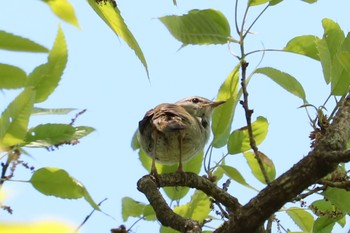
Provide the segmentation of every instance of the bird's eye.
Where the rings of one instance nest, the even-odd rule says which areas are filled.
[[[192,103],[196,103],[195,104],[199,102],[199,99],[198,98],[195,98],[191,99]]]

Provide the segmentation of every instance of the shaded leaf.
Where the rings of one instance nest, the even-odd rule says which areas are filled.
[[[15,145],[23,142],[23,140],[27,132],[27,128],[29,120],[30,115],[32,111],[35,98],[35,91],[30,89],[26,89],[18,95],[9,105],[4,111],[1,116],[0,121],[0,148]]]
[[[301,0],[307,3],[311,3],[310,4],[317,2],[317,0]]]
[[[329,51],[332,58],[336,55],[343,42],[345,38],[345,35],[338,24],[332,20],[327,18],[326,18],[322,20],[322,24],[324,29],[323,40],[325,40],[328,46]]]
[[[321,39],[316,36],[312,35],[305,35],[303,36],[298,36],[290,40],[287,44],[284,49],[285,51],[292,52],[298,54],[304,55],[311,58],[316,60],[320,60],[317,47],[317,44]]]
[[[64,37],[63,31],[59,28],[54,45],[49,54],[47,63],[39,66],[33,70],[33,72],[29,75],[28,79],[27,86],[35,88],[37,94],[36,98],[36,102],[41,102],[45,101],[48,97],[55,89],[58,85],[66,65],[67,61],[67,50],[66,43]]]
[[[231,154],[236,154],[242,152],[244,152],[250,149],[251,149],[248,131],[247,128],[242,128],[232,132],[229,138],[227,146],[228,146],[228,153]],[[259,116],[256,121],[252,123],[252,127],[253,135],[257,146],[258,145],[265,139],[268,131],[268,122],[266,118]]]
[[[180,16],[166,16],[159,18],[162,23],[166,26],[169,31],[175,38],[183,43],[183,45],[194,44],[226,44],[230,35],[230,26],[225,16],[219,11],[212,9],[206,9],[204,10],[192,10],[187,14]]]
[[[308,212],[305,210],[301,208],[291,207],[286,210],[286,212],[292,219],[297,226],[304,232],[311,232],[313,227],[314,219],[312,215]]]
[[[306,95],[304,90],[301,84],[292,76],[286,73],[276,69],[270,67],[266,67],[264,68],[260,68],[255,71],[255,73],[258,73],[263,74],[270,78],[286,90],[291,93],[300,98],[306,103]]]
[[[34,107],[31,115],[35,116],[36,115],[64,115],[69,113],[77,109],[73,108],[42,108]]]
[[[132,199],[133,198],[128,197],[124,197],[123,199],[122,197],[122,213],[123,221],[128,221],[126,220],[130,217],[141,217],[143,214],[146,204],[141,203]]]
[[[4,64],[0,64],[0,89],[12,89],[21,88],[25,86],[27,76],[25,72],[21,69],[15,66]]]
[[[269,3],[270,6],[273,6],[278,4],[284,0],[270,0]]]
[[[262,172],[256,158],[255,159],[255,154],[251,152],[245,152],[244,155],[253,174],[259,181],[265,184],[266,184],[266,182]],[[276,170],[272,160],[269,158],[264,154],[260,152],[259,151],[259,155],[265,169],[268,177],[270,181],[274,180],[276,176]]]
[[[214,137],[212,142],[212,146],[218,148],[222,147],[226,144],[231,131],[231,127],[234,115],[235,109],[241,95],[238,94],[239,78],[239,71],[240,65],[237,65],[229,75],[219,89],[216,101],[220,101],[224,100],[227,102],[214,110],[212,118],[212,130]]]
[[[41,0],[43,1],[49,5],[54,14],[63,20],[79,28],[79,24],[77,18],[76,18],[73,6],[66,0]]]
[[[240,184],[253,190],[257,191],[259,191],[247,183],[243,176],[240,173],[236,168],[230,166],[224,165],[219,166],[222,168],[227,176]]]
[[[313,233],[331,233],[333,232],[333,228],[336,222],[336,219],[329,218],[327,217],[319,217],[319,218],[315,220],[313,227]]]
[[[320,60],[322,67],[323,72],[325,80],[327,84],[331,81],[332,60],[332,58],[330,52],[328,48],[327,42],[324,40],[318,40],[316,43],[317,48]]]
[[[95,130],[90,127],[81,126],[77,127],[73,127],[72,125],[66,124],[42,124],[30,129],[26,135],[25,140],[27,144],[26,147],[48,147],[65,143],[70,143],[75,140],[77,140],[89,134]]]
[[[65,170],[57,168],[48,167],[44,167],[34,172],[30,180],[29,181],[33,186],[37,190],[45,195],[52,196],[50,195],[57,197],[67,199],[76,199],[84,197],[94,209],[99,210],[98,205],[94,202],[92,200],[86,189],[83,184],[78,181],[69,175]]]
[[[143,53],[139,45],[131,32],[128,28],[122,17],[118,8],[114,0],[87,0],[90,5],[94,10],[101,18],[116,34],[116,35],[121,37],[135,53],[143,65],[147,73],[148,78],[149,74],[147,63]]]
[[[0,49],[15,51],[30,52],[37,52],[39,53],[48,52],[48,49],[41,45],[26,38],[19,36],[0,30]]]

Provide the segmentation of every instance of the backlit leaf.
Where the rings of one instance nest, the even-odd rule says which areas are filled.
[[[48,49],[41,45],[26,38],[19,36],[0,30],[0,49],[8,50],[12,51],[33,52],[43,53],[44,52],[48,52]]]
[[[0,222],[0,232],[3,233],[24,233],[22,232],[29,233],[48,233],[46,232],[55,233],[69,233],[73,232],[77,228],[74,226],[63,222],[53,221],[49,220],[51,221],[43,221],[27,223],[19,222]]]
[[[259,181],[265,184],[266,184],[266,181],[264,177],[254,153],[252,152],[245,152],[244,155],[253,174]],[[276,172],[275,167],[272,160],[269,158],[264,154],[260,152],[259,151],[259,156],[262,162],[268,177],[270,181],[274,180],[276,176]]]
[[[298,36],[294,38],[289,41],[284,49],[286,51],[304,55],[313,59],[320,60],[317,47],[317,43],[321,40],[317,36],[309,35],[306,35],[302,36]]]
[[[30,180],[29,181],[33,186],[37,190],[45,195],[57,197],[67,199],[76,199],[84,197],[94,209],[99,210],[99,208],[95,202],[93,202],[84,185],[69,175],[65,170],[57,168],[48,167],[44,167],[34,172]]]
[[[339,209],[347,213],[350,213],[350,191],[347,191],[343,189],[337,188],[327,188],[327,190],[323,192],[323,195],[333,204]]]
[[[77,18],[76,18],[73,6],[66,0],[42,0],[46,3],[47,3],[55,15],[62,19],[63,20],[79,28],[79,24]]]
[[[73,108],[42,108],[34,107],[31,115],[64,115],[69,113],[77,109]]]
[[[37,94],[36,98],[36,102],[41,102],[45,101],[48,97],[55,89],[58,85],[66,65],[67,61],[67,49],[63,31],[59,28],[54,45],[49,54],[47,63],[39,66],[29,75],[28,79],[27,86],[35,88]]]
[[[143,65],[147,73],[148,78],[149,75],[147,63],[143,53],[139,45],[131,32],[128,28],[122,17],[120,12],[114,0],[87,0],[90,5],[94,10],[101,18],[113,31],[116,35],[121,37],[135,53]]]
[[[305,210],[301,208],[291,207],[286,210],[286,212],[292,219],[297,226],[304,232],[311,232],[313,227],[314,219],[312,215],[308,212]]]
[[[243,176],[240,173],[236,168],[230,166],[224,165],[219,166],[222,168],[227,176],[240,184],[253,190],[257,191],[259,191],[247,183]]]
[[[126,197],[122,198],[122,213],[123,221],[128,221],[126,220],[130,217],[141,217],[144,211],[146,204],[136,201],[129,197]]]
[[[0,89],[10,89],[21,88],[25,86],[27,76],[25,72],[21,69],[15,66],[4,64],[0,64]]]
[[[212,9],[206,9],[204,10],[192,10],[187,14],[180,16],[174,16],[176,15],[160,17],[160,20],[167,28],[169,31],[175,38],[183,43],[183,45],[193,44],[197,44],[201,45],[206,44],[226,44],[230,35],[230,26],[225,16],[219,11]]]
[[[306,103],[306,95],[304,90],[301,84],[292,76],[286,73],[276,69],[270,67],[266,67],[264,68],[260,68],[255,71],[255,73],[258,73],[263,74],[270,78],[279,85],[289,92],[300,98]]]
[[[23,142],[25,136],[27,132],[27,128],[29,120],[30,115],[32,111],[35,98],[35,91],[30,89],[26,89],[18,95],[9,105],[4,111],[1,116],[0,121],[0,148],[8,146],[12,146]]]
[[[249,0],[248,3],[249,6],[254,6],[263,4],[268,2],[271,0]]]

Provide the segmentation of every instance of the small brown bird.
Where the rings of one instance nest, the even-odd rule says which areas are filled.
[[[214,102],[202,97],[194,96],[179,101],[174,104],[164,103],[157,106],[146,113],[143,119],[139,122],[138,137],[141,147],[152,159],[152,163],[151,174],[157,175],[155,164],[155,160],[163,164],[170,164],[179,163],[178,171],[183,172],[182,162],[186,162],[192,158],[203,149],[209,138],[210,134],[210,119],[214,108],[226,102],[224,101]]]

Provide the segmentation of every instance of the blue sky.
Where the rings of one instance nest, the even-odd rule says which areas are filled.
[[[128,46],[109,29],[90,7],[86,1],[71,1],[75,9],[81,28],[80,30],[59,20],[49,9],[47,5],[40,1],[4,0],[0,12],[0,29],[29,38],[50,48],[53,42],[60,23],[65,34],[69,50],[68,64],[61,82],[55,93],[39,107],[72,107],[88,111],[77,119],[76,125],[89,125],[98,130],[82,140],[80,144],[73,147],[67,146],[52,152],[38,149],[29,151],[33,157],[23,158],[37,168],[47,166],[63,168],[84,184],[96,202],[109,198],[101,207],[105,212],[113,216],[114,220],[100,213],[95,213],[80,232],[107,232],[123,223],[121,219],[121,197],[128,196],[146,203],[145,197],[135,189],[137,180],[147,173],[138,160],[138,154],[130,148],[131,138],[140,120],[146,111],[162,102],[174,102],[187,96],[198,95],[211,99],[215,97],[221,84],[237,63],[226,45],[208,46],[188,46],[178,51],[182,43],[175,40],[157,18],[166,15],[183,14],[192,9],[214,8],[223,12],[233,27],[234,23],[234,1],[178,1],[178,7],[173,6],[171,1],[118,1],[118,6],[126,22],[142,48],[149,66],[150,82],[142,65]],[[254,110],[253,119],[260,115],[267,118],[270,124],[268,138],[259,148],[275,162],[278,176],[307,154],[310,143],[308,137],[311,130],[305,111],[297,108],[303,103],[296,97],[291,95],[263,76],[255,76],[250,83],[250,105]],[[267,11],[251,31],[255,32],[246,41],[247,50],[267,48],[283,48],[291,37],[308,34],[322,36],[323,31],[321,22],[322,18],[330,18],[339,23],[346,34],[350,29],[350,3],[345,0],[332,1],[320,0],[315,4],[307,4],[301,1],[285,1]],[[25,183],[7,182],[4,188],[11,194],[6,203],[15,210],[12,216],[1,215],[3,219],[11,221],[32,221],[50,218],[65,220],[78,226],[92,209],[84,200],[65,200],[44,196]],[[287,53],[267,52],[260,66],[271,66],[292,74],[303,84],[308,101],[316,106],[322,105],[328,95],[329,87],[324,84],[321,67],[318,63],[310,59]],[[46,54],[12,53],[0,50],[0,62],[19,66],[29,73],[32,69],[46,60]],[[227,160],[245,175],[248,183],[258,188],[263,188],[252,176],[242,156],[236,155]],[[254,196],[253,192],[233,182],[229,190],[244,203]],[[60,122],[69,123],[74,113],[66,116],[52,117],[38,116],[32,119],[31,125],[47,122]],[[1,110],[12,100],[15,92],[1,92]],[[134,232],[159,228],[157,223],[142,223],[133,228]],[[244,125],[242,110],[238,107],[232,128],[238,128]],[[19,168],[15,175],[16,180],[29,180],[30,171]],[[261,53],[248,58],[250,72],[255,68],[261,58]],[[252,8],[248,20],[252,21],[261,8]],[[297,231],[296,226],[286,220],[286,225]],[[238,48],[234,44],[229,48],[234,52],[238,52]],[[214,152],[219,159],[223,151]],[[282,213],[280,219],[288,219]]]

